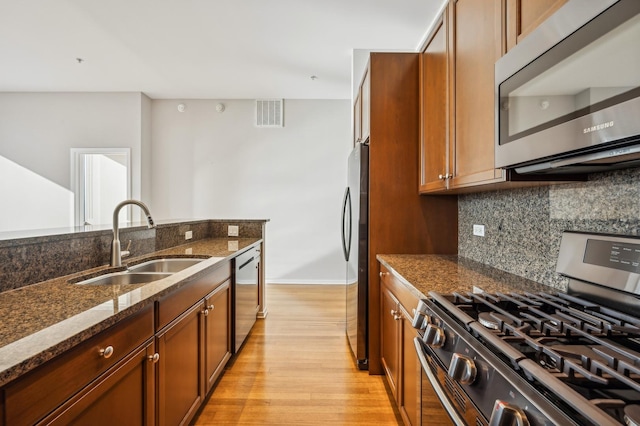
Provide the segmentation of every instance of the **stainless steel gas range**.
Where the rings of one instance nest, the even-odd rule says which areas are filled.
[[[556,271],[570,279],[567,292],[472,293],[464,292],[449,294],[429,293],[429,298],[419,302],[413,322],[421,337],[414,340],[423,369],[423,399],[435,393],[454,423],[461,425],[640,425],[640,238],[634,237],[564,232]],[[430,424],[428,410],[423,410],[422,425]]]

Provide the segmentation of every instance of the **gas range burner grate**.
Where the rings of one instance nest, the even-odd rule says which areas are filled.
[[[497,350],[501,351],[516,363],[516,368],[521,367],[519,360],[524,359],[533,360],[563,382],[594,387],[626,387],[640,393],[640,320],[625,314],[576,297],[558,293],[494,293],[456,293],[444,297],[458,312],[452,312],[451,306],[444,307],[469,328],[470,324],[477,321],[483,327],[471,327],[485,342],[494,342]],[[513,355],[513,348],[521,355]],[[498,338],[498,343],[490,334]]]

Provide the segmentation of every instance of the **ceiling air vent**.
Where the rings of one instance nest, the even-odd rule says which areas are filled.
[[[283,99],[265,99],[263,100],[256,100],[256,125],[259,127],[283,127]]]

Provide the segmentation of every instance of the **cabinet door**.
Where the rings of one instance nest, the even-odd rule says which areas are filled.
[[[412,317],[402,308],[402,348],[401,352],[402,378],[401,398],[400,412],[406,424],[413,425],[419,425],[421,417],[421,365],[414,344],[414,338],[419,335],[412,325]]]
[[[127,357],[98,379],[96,384],[89,386],[87,390],[81,392],[70,400],[50,416],[43,420],[41,424],[60,425],[154,425],[154,346],[152,341]]]
[[[381,321],[381,360],[392,392],[397,402],[399,397],[400,365],[400,336],[401,330],[399,321],[401,317],[399,310],[399,305],[397,300],[391,292],[386,287],[383,282],[381,285],[382,292],[381,297],[382,316]]]
[[[542,23],[546,19],[568,1],[566,0],[506,0],[505,4],[506,10],[504,14],[505,18],[504,26],[506,39],[506,49],[509,50],[512,48]]]
[[[450,137],[454,145],[455,153],[453,176],[450,183],[450,188],[454,188],[498,182],[504,180],[502,171],[494,168],[494,65],[501,52],[501,40],[499,34],[501,23],[500,15],[501,5],[500,0],[456,0],[450,4],[452,8],[450,22],[452,63],[450,67],[453,84],[453,107],[450,113],[452,123]]]
[[[214,291],[212,294],[205,299],[206,312],[204,328],[205,336],[204,348],[205,352],[205,382],[206,386],[205,395],[211,389],[222,372],[226,363],[231,355],[231,339],[230,308],[231,304],[230,289],[230,279]]]
[[[362,105],[360,91],[356,97],[354,101],[354,109],[353,113],[354,121],[353,126],[354,124],[354,130],[353,128],[354,133],[353,137],[354,145],[362,141]]]
[[[158,364],[158,398],[157,417],[160,426],[168,425],[172,426],[186,424],[192,418],[202,401],[204,392],[202,362],[202,331],[204,304],[200,303],[192,307],[168,326],[162,333],[157,336],[157,346],[160,357]]]
[[[424,51],[420,57],[420,134],[420,156],[421,160],[419,189],[421,193],[445,190],[450,168],[448,150],[448,121],[447,117],[448,101],[447,72],[448,68],[446,22],[445,14],[438,22]]]
[[[371,79],[370,72],[371,72],[369,68],[365,73],[362,83],[360,91],[361,105],[361,141],[364,142],[369,138],[370,134],[370,122],[371,100],[371,85],[370,83]]]

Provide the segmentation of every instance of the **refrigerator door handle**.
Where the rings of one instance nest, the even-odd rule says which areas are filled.
[[[351,202],[350,189],[347,187],[344,194],[342,210],[342,227],[341,231],[342,235],[342,243],[343,253],[346,261],[348,261],[350,256],[351,240],[352,233],[351,230],[351,213],[352,215]]]

